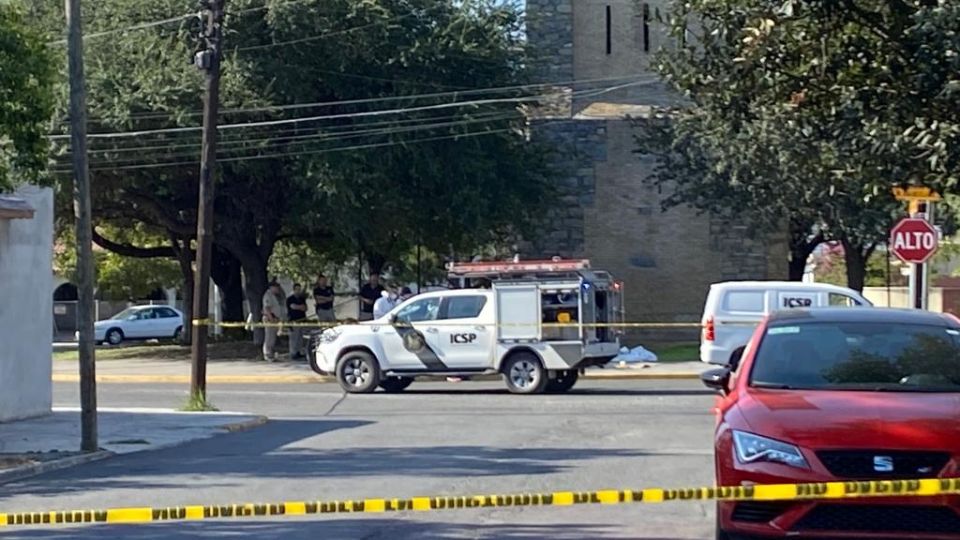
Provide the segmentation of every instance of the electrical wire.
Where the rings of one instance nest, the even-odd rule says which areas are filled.
[[[447,7],[441,2],[434,6],[420,11],[413,11],[407,14],[397,15],[371,23],[347,29],[323,33],[318,35],[261,45],[233,48],[232,50],[238,52],[246,52],[262,50],[280,46],[286,46],[293,45],[321,40],[358,31],[380,26],[405,19],[411,17],[424,14],[442,7]]]
[[[198,16],[197,12],[155,21],[136,24],[128,27],[106,31],[97,32],[83,35],[84,40],[122,33],[152,28],[186,20]],[[65,39],[48,42],[47,45],[66,45],[67,39]]]
[[[108,30],[83,35],[84,40],[151,28],[182,21],[199,16],[198,11],[181,15],[153,21],[137,23],[127,27]],[[225,12],[225,17],[253,12],[266,10],[271,8],[307,2],[314,2],[318,0],[288,0],[288,1],[271,5],[267,4],[260,6]],[[48,42],[47,45],[66,45],[67,39],[65,39]]]
[[[637,76],[621,76],[613,77],[537,83],[457,90],[419,94],[402,95],[354,99],[337,101],[315,102],[299,104],[277,105],[244,108],[224,109],[220,111],[220,115],[233,115],[253,113],[270,112],[339,106],[413,100],[488,94],[494,94],[517,90],[526,90],[558,86],[572,86],[597,83],[611,83],[615,81],[625,81],[629,80],[638,81]],[[130,119],[152,119],[173,118],[173,113],[155,113],[146,112],[129,114]],[[180,114],[185,117],[195,117],[204,114],[200,109]],[[657,76],[648,75],[649,81],[659,80]]]
[[[495,113],[487,115],[482,115],[466,120],[460,115],[391,121],[373,122],[331,127],[317,133],[303,134],[303,130],[298,128],[271,132],[267,137],[251,138],[247,133],[241,136],[225,138],[218,141],[218,147],[238,145],[272,141],[295,141],[327,138],[340,134],[370,134],[375,135],[381,133],[383,129],[357,129],[361,128],[372,128],[378,126],[402,127],[403,124],[415,124],[419,125],[426,120],[447,121],[440,124],[429,124],[435,126],[449,126],[489,121],[520,118],[519,113]],[[190,141],[179,144],[173,144],[146,146],[126,146],[103,148],[92,148],[88,150],[92,154],[119,154],[133,152],[139,153],[156,150],[167,150],[185,148],[195,148],[200,142],[200,138],[195,137],[191,139],[178,139],[178,141]],[[64,152],[63,157],[69,156],[71,152]]]
[[[505,120],[517,119],[517,115],[501,118],[485,118],[463,121],[443,122],[391,128],[383,128],[375,130],[368,130],[339,134],[329,134],[323,133],[306,136],[290,141],[285,141],[278,139],[260,139],[264,144],[255,145],[253,141],[235,140],[226,151],[222,151],[218,147],[218,160],[221,155],[227,156],[237,152],[259,151],[266,148],[287,147],[297,145],[308,145],[321,142],[338,142],[367,137],[376,137],[426,131],[443,128],[453,129],[459,127],[482,123],[488,124]],[[181,152],[165,153],[157,157],[165,159],[196,156],[196,151],[191,152]],[[134,161],[119,161],[112,164],[118,166],[134,165],[146,158],[152,156],[144,156]],[[231,148],[239,144],[247,147]],[[197,145],[189,145],[195,148]]]
[[[424,106],[336,114],[233,124],[218,125],[218,130],[225,130],[295,124],[325,120],[369,117],[427,111],[461,107],[497,104],[535,102],[550,95],[544,94],[531,96],[508,98],[484,99],[462,101]],[[202,130],[202,126],[191,126],[189,127],[167,128],[151,130],[88,134],[88,139],[100,139],[134,137],[159,134],[188,133]],[[578,97],[592,97],[620,89],[643,84],[649,84],[649,81],[635,81],[633,82],[597,90],[590,90],[571,93]],[[50,140],[59,140],[68,139],[69,135],[51,135]]]
[[[295,156],[320,154],[347,151],[403,145],[454,139],[459,139],[510,132],[514,132],[513,128],[487,131],[426,138],[402,141],[395,141],[335,148],[303,152],[288,152],[264,155],[237,157],[218,159],[217,162],[234,162]],[[199,160],[159,163],[144,164],[120,167],[109,167],[91,168],[90,171],[149,169],[199,164]],[[51,172],[59,174],[73,172],[69,169],[56,169]]]

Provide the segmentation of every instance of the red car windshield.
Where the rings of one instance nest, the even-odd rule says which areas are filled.
[[[927,325],[855,322],[847,323],[811,323],[771,325],[766,331],[754,360],[749,383],[752,387],[791,389],[892,391],[897,392],[960,392],[960,330],[944,327]]]

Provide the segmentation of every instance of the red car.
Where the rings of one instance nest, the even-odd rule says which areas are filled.
[[[713,370],[702,375],[705,385],[720,391],[715,446],[716,481],[718,486],[863,480],[960,477],[960,320],[930,312],[871,308],[826,308],[775,313],[759,326],[741,359],[727,369]],[[754,501],[718,503],[717,540],[750,540],[767,538],[960,539],[960,496],[917,497],[775,502]]]

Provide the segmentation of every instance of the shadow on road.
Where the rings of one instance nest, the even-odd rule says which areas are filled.
[[[393,519],[339,519],[335,520],[248,521],[244,522],[206,521],[199,523],[172,523],[135,526],[91,526],[83,528],[69,528],[34,530],[21,529],[6,538],[41,540],[89,540],[106,538],[117,539],[159,540],[195,538],[239,538],[307,540],[352,540],[361,539],[370,540],[439,539],[454,540],[483,538],[513,540],[580,540],[585,539],[622,540],[685,540],[693,537],[676,537],[625,535],[611,526],[590,524],[562,523],[547,525],[516,525],[412,521]]]
[[[630,449],[577,448],[530,448],[467,446],[427,446],[312,448],[308,442],[301,445],[295,443],[336,431],[367,426],[373,422],[325,418],[316,420],[274,420],[262,427],[244,433],[228,434],[167,449],[129,454],[75,468],[35,477],[22,482],[4,486],[0,492],[0,501],[19,495],[56,496],[62,500],[74,493],[88,493],[113,489],[134,489],[141,491],[181,488],[184,478],[203,477],[203,489],[233,486],[249,478],[290,480],[386,477],[451,478],[515,475],[540,475],[560,472],[577,467],[576,462],[621,457],[638,457],[664,454]]]

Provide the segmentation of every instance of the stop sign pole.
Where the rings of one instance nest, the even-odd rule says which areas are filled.
[[[909,287],[909,298],[913,308],[925,310],[929,309],[929,266],[927,262],[937,250],[938,244],[935,230],[932,225],[934,218],[934,202],[941,199],[939,195],[928,188],[911,187],[906,189],[894,188],[894,194],[897,199],[908,202],[909,218],[902,221],[895,226],[892,232],[890,242],[894,253],[902,260],[911,264]],[[912,243],[901,229],[906,223],[918,219],[926,221],[929,229],[934,231],[934,241],[929,243],[929,231],[923,234],[912,234]]]

